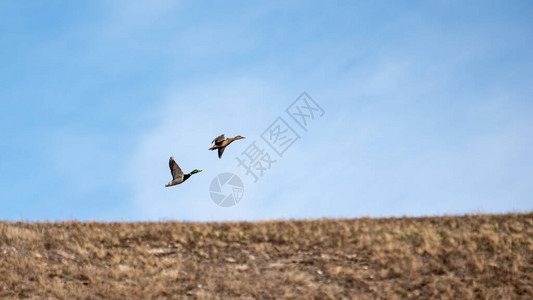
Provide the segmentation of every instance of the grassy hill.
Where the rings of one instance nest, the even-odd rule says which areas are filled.
[[[359,219],[222,223],[88,223],[72,222],[48,223],[0,222],[0,298],[101,299],[214,298],[292,298],[342,299],[409,298],[450,298],[533,299],[533,213],[525,214],[454,216],[417,218]]]

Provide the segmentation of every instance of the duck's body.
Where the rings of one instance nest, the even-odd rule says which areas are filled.
[[[234,141],[239,139],[243,139],[246,138],[239,135],[238,135],[233,138],[225,138],[224,133],[216,138],[212,141],[212,143],[216,144],[210,148],[209,149],[209,150],[213,150],[218,149],[218,156],[220,159],[226,147]]]
[[[192,174],[196,174],[197,173],[202,172],[202,170],[195,169],[189,173],[185,174],[183,172],[179,166],[176,162],[173,157],[170,157],[169,161],[169,165],[173,179],[166,185],[164,186],[167,187],[177,185],[182,183],[188,179]]]

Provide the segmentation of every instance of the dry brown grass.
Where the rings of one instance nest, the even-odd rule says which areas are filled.
[[[68,299],[128,299],[189,298],[283,298],[350,299],[448,298],[533,299],[533,214],[525,214],[454,216],[423,218],[356,219],[301,221],[280,221],[249,223],[86,223],[74,222],[48,223],[0,222],[0,298]]]

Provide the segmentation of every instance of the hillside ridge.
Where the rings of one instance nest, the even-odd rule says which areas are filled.
[[[113,299],[236,298],[240,299],[309,298],[323,299],[428,298],[516,298],[531,299],[533,294],[533,213],[516,214],[425,217],[298,220],[284,221],[191,223],[187,222],[108,223],[90,222],[0,222],[0,298],[92,299]]]

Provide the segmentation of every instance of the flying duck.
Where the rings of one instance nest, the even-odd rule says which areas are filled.
[[[195,169],[189,173],[188,174],[184,174],[183,172],[176,162],[173,157],[170,157],[169,161],[169,165],[171,172],[173,178],[172,181],[165,185],[165,187],[168,187],[180,184],[187,180],[192,174],[196,174],[197,173],[202,172],[202,170]]]
[[[213,150],[218,149],[218,157],[221,158],[224,151],[227,146],[235,140],[243,139],[246,138],[239,135],[238,135],[233,138],[225,138],[224,133],[216,138],[212,141],[212,143],[216,144],[210,148],[209,149],[209,150]]]

